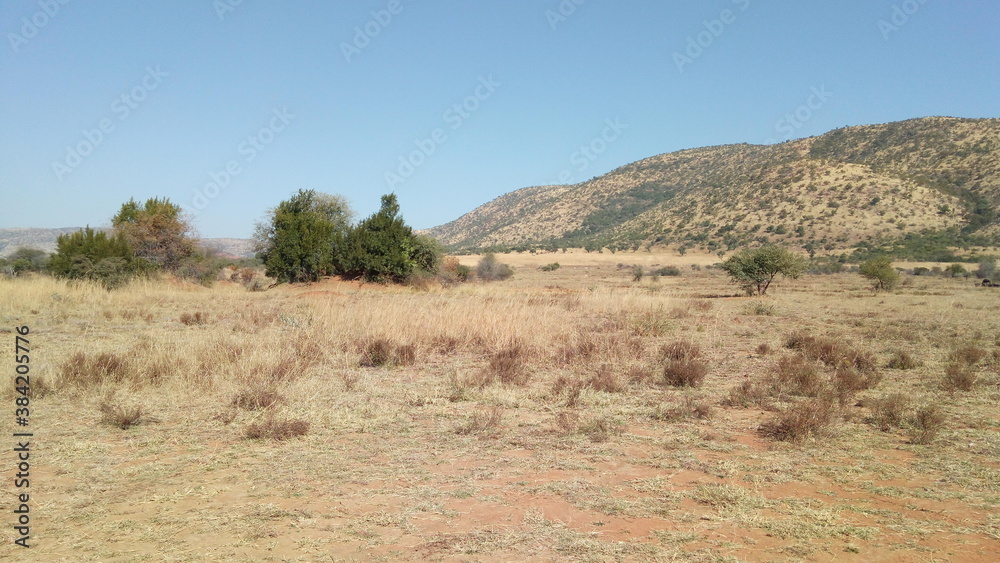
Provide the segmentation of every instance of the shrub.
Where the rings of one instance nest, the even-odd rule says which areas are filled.
[[[335,251],[345,251],[343,243],[353,214],[344,198],[309,190],[299,190],[296,194],[270,211],[264,219],[257,223],[254,234],[255,251],[266,267],[266,275],[281,283],[314,281],[335,271]]]
[[[285,402],[285,398],[273,388],[264,386],[255,386],[244,390],[236,394],[231,401],[230,406],[251,411],[264,410]]]
[[[944,269],[945,273],[953,277],[966,277],[970,274],[965,268],[965,267],[960,264],[954,263],[956,264],[951,264]]]
[[[441,273],[442,281],[447,284],[454,283],[462,283],[468,281],[473,271],[471,267],[461,264],[457,258],[452,256],[448,256],[443,259],[441,267]]]
[[[757,382],[749,380],[745,380],[737,386],[732,388],[726,398],[721,403],[726,406],[747,408],[752,407],[767,409],[771,407],[772,397],[779,391],[771,384],[772,380]]]
[[[253,440],[269,439],[273,440],[282,441],[295,437],[302,436],[309,432],[310,422],[299,419],[278,419],[272,411],[264,420],[255,422],[250,424],[245,428],[243,433],[245,438]]]
[[[974,387],[977,381],[977,377],[971,365],[955,362],[949,364],[945,367],[944,376],[942,382],[942,388],[947,391],[971,391]]]
[[[758,355],[763,356],[771,354],[773,351],[771,347],[768,343],[762,343],[754,350]]]
[[[988,354],[984,349],[970,345],[956,349],[949,355],[949,359],[954,362],[971,366],[975,365],[988,356]]]
[[[487,434],[494,435],[498,433],[502,425],[503,417],[503,412],[501,408],[497,407],[493,407],[487,410],[482,410],[475,412],[470,420],[456,429],[456,433],[464,435],[475,434]]]
[[[76,353],[61,364],[59,369],[62,383],[72,386],[83,387],[102,384],[106,382],[119,383],[135,376],[131,362],[115,353],[103,352],[90,356],[81,351]]]
[[[207,315],[199,311],[194,313],[182,313],[179,319],[181,323],[188,326],[193,325],[199,325],[207,323]]]
[[[768,245],[754,250],[745,249],[738,252],[722,263],[722,269],[727,272],[731,279],[750,295],[755,294],[764,295],[778,274],[796,280],[806,269],[808,261],[784,248],[772,245]]]
[[[781,390],[796,395],[811,397],[818,396],[825,388],[825,384],[815,364],[802,355],[782,357],[775,366],[774,377]]]
[[[812,436],[820,435],[836,422],[839,412],[834,402],[827,397],[817,397],[790,406],[773,420],[761,426],[762,433],[776,440],[798,442]]]
[[[681,271],[676,267],[668,266],[664,266],[654,271],[654,274],[660,276],[670,277],[681,276]]]
[[[906,414],[910,407],[910,399],[905,395],[901,393],[895,393],[876,399],[872,399],[866,402],[871,412],[871,422],[882,431],[887,431],[897,427],[902,427],[906,420]]]
[[[609,393],[617,393],[622,392],[625,388],[625,384],[620,376],[614,372],[608,364],[601,364],[596,373],[589,378],[587,385],[594,390]]]
[[[552,396],[559,397],[565,394],[564,404],[568,407],[574,407],[578,404],[582,391],[587,384],[580,379],[568,377],[564,375],[560,375],[555,380],[552,387]]]
[[[495,381],[499,381],[504,385],[511,385],[524,386],[530,381],[530,373],[527,368],[526,359],[527,352],[525,348],[519,344],[513,344],[490,354],[487,365],[481,373],[479,379],[479,386],[484,387]]]
[[[191,235],[192,228],[182,217],[182,208],[166,199],[152,198],[141,204],[132,199],[123,205],[111,221],[115,231],[123,236],[137,257],[145,260],[156,268],[172,272],[178,271],[184,261],[195,254],[195,242]]]
[[[120,234],[110,237],[102,231],[95,231],[88,227],[74,233],[59,236],[57,240],[57,249],[48,264],[49,270],[54,276],[74,280],[91,280],[99,283],[109,290],[122,286],[135,276],[148,270],[148,263],[137,258],[125,238]]]
[[[919,366],[918,362],[908,353],[901,350],[896,350],[886,365],[890,369],[907,370],[914,369]]]
[[[658,405],[651,415],[652,419],[665,422],[676,422],[692,418],[703,420],[710,419],[714,412],[711,404],[693,396],[686,396],[679,404],[675,404],[671,406]]]
[[[109,424],[124,430],[130,427],[141,423],[144,415],[141,405],[127,406],[122,404],[105,401],[99,407],[102,414],[102,423]]]
[[[992,280],[996,276],[997,266],[997,261],[995,257],[989,257],[981,260],[975,273],[975,275],[981,278]]]
[[[874,291],[890,291],[896,287],[900,280],[900,276],[897,270],[893,267],[891,258],[886,256],[871,259],[864,262],[859,266],[859,273],[864,277],[871,281]]]
[[[633,276],[633,281],[637,282],[641,281],[644,275],[644,271],[641,265],[634,265],[631,270],[632,278]]]
[[[929,444],[934,441],[945,425],[945,416],[936,405],[929,405],[919,408],[911,420],[911,429],[910,433],[911,441],[916,444]]]
[[[701,386],[708,372],[708,367],[703,363],[697,360],[691,359],[684,359],[680,360],[669,360],[664,367],[662,376],[664,384],[679,387],[697,387]]]
[[[776,308],[774,304],[763,301],[755,301],[748,304],[747,305],[744,310],[746,315],[767,316],[772,316],[775,314]]]
[[[480,280],[488,282],[493,281],[502,281],[508,279],[513,276],[513,271],[509,265],[499,262],[494,253],[486,253],[480,260],[476,267],[475,271],[476,275]]]
[[[560,264],[556,262],[557,263],[551,263],[547,265],[543,266],[539,268],[541,271],[549,272],[554,271],[560,268]]]
[[[668,360],[679,360],[694,359],[700,356],[701,351],[699,346],[687,340],[681,340],[663,345],[660,349],[660,353],[661,359]]]
[[[349,230],[341,243],[334,242],[338,250],[334,255],[336,270],[346,278],[360,278],[381,283],[391,282],[401,283],[417,270],[435,274],[440,266],[441,251],[435,240],[429,237],[414,235],[411,228],[407,226],[400,215],[398,201],[394,194],[382,195],[381,209]]]
[[[592,442],[604,442],[608,440],[611,435],[622,433],[622,425],[607,417],[594,417],[579,425],[578,432],[585,434]]]

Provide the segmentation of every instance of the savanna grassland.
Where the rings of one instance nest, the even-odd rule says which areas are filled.
[[[778,281],[765,298],[743,298],[720,270],[703,267],[717,256],[567,254],[503,256],[517,271],[510,281],[417,289],[331,281],[251,292],[229,281],[206,287],[166,280],[138,282],[113,292],[41,277],[0,280],[1,337],[13,348],[15,326],[30,325],[32,382],[31,551],[13,545],[14,532],[5,522],[0,559],[49,561],[248,560],[277,561],[419,560],[424,561],[564,560],[569,561],[995,561],[1000,559],[1000,289],[975,287],[970,279],[909,276],[895,292],[874,294],[860,275],[848,273]],[[14,454],[4,446],[2,513],[12,523]],[[676,265],[682,275],[634,280],[631,269],[618,264]],[[13,376],[4,378],[6,436],[13,430]],[[14,358],[3,356],[4,373],[13,374]],[[551,272],[537,269],[552,261],[563,265]]]

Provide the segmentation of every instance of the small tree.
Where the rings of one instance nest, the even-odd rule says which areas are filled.
[[[316,281],[322,276],[334,273],[335,255],[338,247],[342,246],[348,229],[352,213],[344,197],[320,193],[313,190],[299,190],[294,196],[268,211],[266,218],[257,224],[254,235],[255,251],[266,267],[266,275],[274,278],[281,282],[299,282]]]
[[[995,277],[997,265],[995,257],[988,257],[981,260],[975,273],[979,277],[992,280]]]
[[[49,255],[44,251],[36,249],[23,247],[17,249],[6,258],[4,262],[10,269],[12,273],[16,275],[25,272],[40,272],[46,269],[49,259]]]
[[[121,286],[137,274],[149,268],[148,262],[136,258],[130,246],[121,233],[109,237],[102,231],[95,231],[88,227],[74,233],[59,236],[57,240],[57,251],[52,256],[48,265],[49,271],[57,277],[79,280],[92,280],[100,282],[107,290]]]
[[[733,255],[722,264],[722,269],[727,272],[733,281],[739,285],[750,295],[756,294],[765,295],[768,289],[778,274],[788,278],[796,279],[807,269],[807,261],[802,257],[796,255],[784,248],[773,245],[767,245],[757,249],[744,249]]]
[[[875,258],[866,261],[859,266],[859,273],[872,282],[874,291],[890,291],[895,288],[901,278],[898,272],[893,266],[891,258],[887,256]]]
[[[436,273],[440,265],[442,253],[436,241],[429,237],[415,236],[401,216],[397,197],[393,194],[382,195],[380,210],[350,229],[336,253],[337,270],[348,278],[363,278],[370,281],[399,283],[404,281],[417,271]]]
[[[141,205],[133,199],[123,205],[119,211],[112,219],[112,225],[116,233],[121,234],[135,253],[136,257],[144,259],[157,268],[176,273],[183,261],[195,253],[195,243],[191,235],[191,226],[182,216],[182,209],[165,198],[151,198]]]
[[[513,271],[509,265],[499,262],[494,253],[485,253],[477,265],[475,270],[477,278],[483,281],[501,281],[512,277]]]

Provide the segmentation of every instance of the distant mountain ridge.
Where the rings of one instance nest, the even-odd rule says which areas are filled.
[[[57,239],[60,235],[74,233],[83,227],[69,227],[67,228],[0,228],[0,257],[6,256],[20,248],[32,248],[49,252],[55,252]],[[253,257],[253,239],[226,238],[215,238],[213,239],[200,239],[201,244],[225,256],[234,258]],[[111,231],[109,229],[103,229],[99,228],[95,230]]]
[[[928,231],[973,232],[995,238],[998,233],[996,208],[1000,200],[1000,120],[930,117],[886,124],[842,128],[823,135],[767,146],[744,144],[690,149],[651,157],[619,168],[603,176],[575,185],[530,187],[508,193],[451,222],[425,231],[452,249],[580,247],[622,249],[671,244],[715,250],[729,250],[753,243],[772,242],[837,249],[868,241],[887,241]]]

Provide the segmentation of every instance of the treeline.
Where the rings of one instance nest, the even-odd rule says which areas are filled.
[[[47,272],[59,278],[94,281],[111,290],[137,277],[163,272],[206,284],[216,279],[220,270],[227,266],[246,267],[264,265],[265,275],[282,283],[312,282],[332,275],[381,283],[406,283],[421,284],[434,280],[448,284],[467,281],[475,277],[486,282],[510,278],[514,271],[490,254],[484,257],[475,269],[461,264],[453,257],[445,259],[443,249],[432,237],[416,235],[402,218],[396,195],[382,195],[380,211],[354,224],[353,213],[344,197],[300,189],[296,194],[272,208],[256,226],[254,234],[256,261],[226,261],[198,245],[190,224],[183,216],[181,208],[166,199],[153,198],[142,204],[132,200],[124,204],[113,218],[111,232],[86,227],[74,233],[58,236],[56,252],[50,255],[40,250],[20,249],[5,259],[0,259],[0,270],[10,275],[26,272]]]

